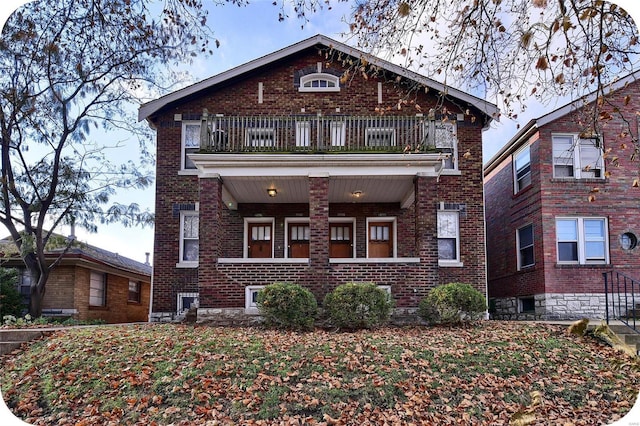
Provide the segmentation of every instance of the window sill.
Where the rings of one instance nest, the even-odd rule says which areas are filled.
[[[178,262],[180,263],[176,263],[176,268],[198,268],[198,262]]]
[[[198,170],[196,169],[182,169],[178,171],[178,175],[183,176],[197,176],[198,174]]]
[[[350,264],[359,263],[363,264],[372,263],[420,263],[420,258],[408,257],[397,257],[393,258],[333,258],[329,260],[329,263],[334,264]]]
[[[561,269],[584,268],[608,269],[612,267],[610,263],[588,263],[584,264],[574,263],[556,263],[555,267]]]
[[[310,259],[306,258],[218,258],[218,264],[281,264],[308,264]]]
[[[554,177],[549,180],[553,183],[565,183],[573,181],[579,183],[601,183],[606,181],[606,178],[602,177],[603,178],[586,178],[566,177]]]
[[[462,267],[464,266],[463,262],[453,261],[445,261],[439,260],[438,262],[438,266],[441,267]]]

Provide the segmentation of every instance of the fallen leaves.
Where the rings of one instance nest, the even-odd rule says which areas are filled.
[[[33,424],[268,424],[477,424],[506,425],[557,424],[589,422],[604,425],[625,415],[632,405],[628,390],[639,389],[640,373],[612,363],[620,354],[596,341],[568,334],[562,328],[545,325],[490,321],[467,328],[406,328],[348,333],[313,332],[301,334],[249,328],[237,329],[159,325],[68,330],[54,335],[12,358],[4,357],[0,381],[6,401],[15,414]]]

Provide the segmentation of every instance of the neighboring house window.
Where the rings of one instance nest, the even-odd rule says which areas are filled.
[[[365,138],[366,136],[366,146],[371,147],[381,147],[394,146],[396,145],[395,134],[395,130],[388,128],[367,128]]]
[[[608,263],[608,243],[607,239],[608,231],[607,222],[605,218],[556,218],[556,232],[558,259],[558,263],[569,263],[584,264],[593,263],[604,264]]]
[[[177,294],[177,313],[179,314],[184,312],[188,310],[192,307],[197,308],[199,305],[199,293],[195,292],[191,293],[182,292]]]
[[[274,239],[273,236],[274,222],[273,218],[263,218],[259,219],[245,219],[245,251],[244,256],[247,258],[273,258]]]
[[[345,146],[346,132],[346,127],[345,122],[337,121],[333,121],[330,123],[331,139],[331,146]]]
[[[459,240],[459,212],[455,211],[438,211],[437,216],[438,257],[440,263],[444,264],[449,263],[460,263]]]
[[[395,226],[395,220],[390,218],[372,218],[367,220],[367,236],[368,240],[367,245],[367,258],[388,258],[395,257],[395,234],[394,230]]]
[[[286,220],[287,242],[287,250],[286,257],[291,258],[309,258],[310,226],[307,218],[303,221],[299,220]]]
[[[245,307],[246,313],[258,313],[258,309],[257,300],[259,291],[265,287],[263,286],[246,286],[245,289]]]
[[[246,146],[251,147],[275,147],[275,129],[271,128],[254,128],[252,129],[246,129]]]
[[[182,211],[180,214],[181,229],[180,238],[180,263],[191,264],[197,264],[199,257],[199,216],[197,211]]]
[[[517,193],[531,184],[531,174],[530,151],[530,147],[526,146],[513,156],[514,172],[514,183],[515,181],[514,193]]]
[[[597,138],[579,138],[574,135],[555,135],[552,137],[553,145],[553,155],[554,177],[570,177],[578,179],[583,178],[604,178],[603,153],[601,141]]]
[[[319,92],[323,91],[334,92],[340,91],[339,81],[339,77],[328,73],[314,73],[305,75],[300,78],[299,92]]]
[[[136,281],[129,281],[128,300],[129,302],[140,303],[141,301],[141,283]]]
[[[186,170],[191,170],[196,168],[194,163],[188,158],[187,154],[190,153],[198,152],[200,148],[200,130],[201,126],[199,121],[184,121],[182,124],[182,138],[181,169]]]
[[[296,147],[310,147],[310,135],[311,125],[309,121],[296,121]]]
[[[106,306],[106,274],[98,272],[92,271],[90,274],[90,281],[89,306],[102,307]]]
[[[528,225],[518,229],[516,238],[517,242],[518,258],[517,256],[518,265],[517,263],[518,270],[534,265],[534,243],[533,224]]]

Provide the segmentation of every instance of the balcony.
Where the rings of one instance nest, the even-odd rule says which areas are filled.
[[[448,164],[444,168],[453,168],[453,160],[456,156],[457,145],[455,116],[451,119],[435,120],[420,115],[412,116],[366,116],[320,115],[260,116],[233,116],[211,115],[205,110],[202,117],[199,140],[187,147],[200,154],[223,153],[279,153],[283,154],[304,153],[405,153],[440,154]]]

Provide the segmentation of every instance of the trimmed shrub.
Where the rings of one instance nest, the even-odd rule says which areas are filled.
[[[325,297],[323,305],[327,316],[332,324],[342,329],[369,329],[380,325],[388,321],[393,305],[393,301],[385,290],[378,287],[373,283],[347,283],[339,286]]]
[[[0,271],[0,318],[7,316],[13,316],[18,317],[22,314],[24,307],[22,297],[16,288],[15,283],[17,279],[17,270],[1,268]]]
[[[258,308],[267,325],[279,328],[295,330],[309,330],[313,329],[316,315],[318,310],[316,298],[309,290],[296,284],[288,283],[275,283],[265,287],[258,292],[257,301]]]
[[[421,300],[418,311],[418,315],[430,324],[459,324],[463,322],[481,318],[486,309],[486,299],[480,292],[468,284],[458,283],[450,283],[433,288],[425,298]]]

